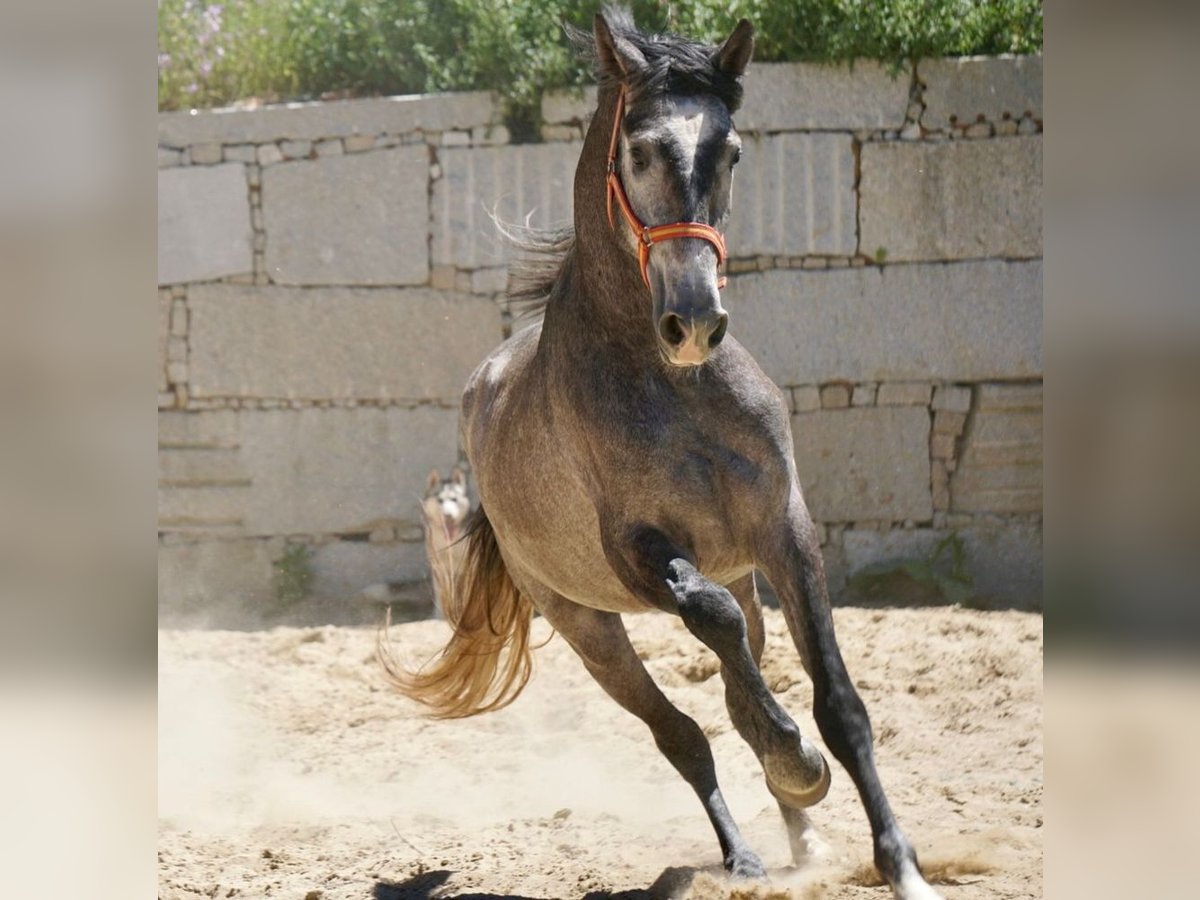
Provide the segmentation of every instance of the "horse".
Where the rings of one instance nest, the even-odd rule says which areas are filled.
[[[754,45],[754,28],[742,19],[719,47],[637,29],[627,11],[609,8],[595,16],[592,33],[567,29],[571,38],[591,59],[599,82],[598,107],[585,136],[574,180],[574,229],[526,240],[553,256],[510,276],[510,297],[539,302],[542,319],[505,340],[471,375],[462,397],[460,434],[482,501],[467,524],[467,557],[445,613],[454,630],[441,654],[417,672],[383,660],[398,688],[443,718],[473,715],[511,703],[531,677],[530,621],[536,610],[563,637],[607,694],[648,726],[659,749],[697,794],[715,830],[725,868],[733,877],[765,878],[764,866],[740,834],[718,787],[710,748],[700,727],[668,701],[650,677],[629,641],[621,615],[657,610],[679,617],[690,632],[719,656],[730,720],[759,758],[767,786],[779,805],[798,864],[816,844],[806,810],[827,795],[831,774],[827,761],[771,694],[759,671],[765,631],[754,571],[769,579],[814,690],[813,714],[824,743],[853,779],[871,824],[875,864],[899,900],[937,900],[892,812],[875,768],[870,721],[837,647],[817,533],[801,492],[784,396],[731,334],[720,296],[733,173],[741,148],[733,122]]]

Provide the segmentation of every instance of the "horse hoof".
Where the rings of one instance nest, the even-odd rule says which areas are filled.
[[[725,861],[725,867],[731,878],[749,880],[766,880],[766,871],[762,863],[754,853],[747,849],[737,853],[732,853]]]
[[[762,760],[765,777],[769,788],[778,801],[790,807],[801,809],[815,805],[827,795],[831,781],[831,772],[822,754],[809,741],[803,741],[799,755],[766,753]]]

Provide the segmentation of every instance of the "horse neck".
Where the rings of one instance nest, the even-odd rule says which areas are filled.
[[[636,259],[620,242],[621,236],[609,225],[606,202],[607,156],[617,99],[615,87],[601,88],[597,110],[585,137],[574,180],[574,214],[575,240],[572,263],[564,268],[565,283],[560,284],[546,310],[543,331],[545,337],[561,345],[569,355],[581,350],[594,353],[600,341],[612,350],[650,359],[657,358],[652,329],[652,301],[641,277]],[[616,229],[627,227],[617,216]]]

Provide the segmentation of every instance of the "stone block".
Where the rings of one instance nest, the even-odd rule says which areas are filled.
[[[353,135],[345,137],[342,141],[345,153],[350,153],[365,152],[374,148],[376,137],[373,135]]]
[[[478,145],[501,145],[509,143],[511,136],[508,128],[502,124],[492,126],[478,126],[472,129],[471,136],[471,143]]]
[[[285,140],[279,143],[279,147],[284,157],[290,159],[304,159],[310,157],[313,149],[313,143],[308,140]]]
[[[279,145],[274,143],[269,143],[258,146],[256,153],[256,157],[258,164],[265,167],[279,163],[283,160],[284,154]]]
[[[429,407],[359,407],[353,408],[308,408],[297,410],[224,410],[201,413],[160,412],[160,450],[174,461],[163,464],[168,476],[159,487],[159,528],[163,531],[204,532],[238,537],[296,534],[334,534],[370,532],[381,519],[414,526],[419,520],[419,501],[429,469],[446,466],[458,457],[456,410]],[[193,453],[191,461],[178,461]]]
[[[185,301],[181,299],[174,299],[172,302],[170,318],[170,327],[171,335],[180,338],[186,337],[187,333],[188,319],[187,309]]]
[[[859,384],[854,386],[852,396],[852,405],[856,407],[875,406],[878,385],[872,384]]]
[[[1042,255],[1042,138],[1034,136],[996,140],[919,143],[897,142],[872,142],[862,146],[859,220],[862,252],[891,261],[940,260],[995,257],[1028,258]]]
[[[911,70],[907,65],[893,75],[885,65],[860,59],[853,66],[806,63],[758,63],[751,65],[746,74],[743,106],[734,116],[737,127],[744,132],[762,131],[898,129],[904,124],[912,77]]]
[[[821,408],[821,396],[820,389],[815,386],[800,386],[792,388],[793,406],[793,412],[807,412],[816,410]]]
[[[158,284],[171,284],[208,280],[252,271],[252,237],[249,200],[243,165],[223,164],[213,166],[160,169],[158,173]]]
[[[1001,121],[1005,114],[1018,120],[1028,112],[1034,118],[1042,119],[1043,57],[1036,56],[972,57],[922,60],[918,66],[918,76],[925,86],[924,94],[925,110],[920,124],[931,130],[944,130],[953,124],[968,125],[981,116],[992,123]]]
[[[179,166],[182,161],[182,153],[178,150],[167,148],[159,147],[157,152],[159,168],[165,168]]]
[[[238,144],[223,147],[223,157],[226,162],[235,162],[249,164],[254,164],[257,160],[256,147],[251,144]]]
[[[167,627],[191,626],[212,627],[231,625],[230,617],[237,609],[246,610],[269,603],[272,599],[273,543],[265,540],[231,540],[158,545],[158,600],[161,624]]]
[[[855,166],[851,136],[831,134],[776,134],[760,136],[744,135],[742,159],[734,175],[732,211],[726,237],[730,253],[739,256],[755,254],[798,256],[807,254],[850,255],[856,251]]]
[[[931,456],[936,459],[952,459],[954,455],[956,436],[952,434],[940,433],[935,432],[931,438],[930,448]]]
[[[917,382],[889,382],[880,385],[877,394],[877,404],[881,406],[929,406],[932,388],[929,384]]]
[[[966,567],[971,577],[974,596],[970,605],[997,608],[1040,609],[1042,605],[1042,533],[1039,526],[1007,524],[991,526],[971,526],[957,531],[965,553]],[[951,532],[939,529],[895,529],[885,532],[849,529],[843,534],[843,545],[848,571],[853,575],[869,565],[930,559],[938,546]]]
[[[992,608],[1011,608],[1040,611],[1043,607],[1043,533],[1040,525],[1007,525],[991,527],[984,526],[963,528],[960,533],[965,546],[968,566],[972,575],[975,594],[972,604]]]
[[[366,154],[284,163],[264,170],[262,177],[262,209],[268,238],[265,256],[267,271],[277,284],[420,284],[428,279],[428,156],[424,147],[403,147]]]
[[[428,471],[457,459],[457,410],[424,406],[412,409],[367,407],[240,412],[241,455],[253,481],[245,507],[245,528],[250,534],[349,533],[368,530],[378,520],[418,521],[419,500]]]
[[[934,392],[931,408],[935,411],[941,411],[965,413],[970,411],[972,394],[970,387],[957,385],[939,385]]]
[[[429,573],[425,556],[424,543],[403,543],[383,544],[343,541],[332,541],[315,548],[311,562],[313,577],[311,592],[314,596],[341,599],[353,599],[369,585],[392,582],[409,583],[427,578]]]
[[[317,141],[314,146],[314,150],[317,157],[322,158],[344,155],[344,148],[341,140],[336,138]]]
[[[1042,513],[1043,484],[1042,409],[1030,405],[981,409],[971,417],[962,440],[962,449],[958,465],[951,478],[951,509],[956,512],[981,513]],[[1032,399],[1027,391],[1022,403],[1031,405]],[[994,403],[994,393],[988,400]]]
[[[222,146],[218,143],[193,144],[189,149],[190,160],[193,165],[213,165],[222,162]]]
[[[222,410],[202,413],[172,413],[158,416],[158,445],[160,449],[237,449],[240,445],[237,418],[235,412]]]
[[[160,448],[158,454],[158,484],[160,488],[217,487],[246,487],[250,482],[250,476],[235,448],[176,448]]]
[[[949,482],[949,475],[945,461],[934,457],[931,462],[931,486],[933,501],[933,508],[940,513],[947,513],[950,507]]]
[[[172,302],[170,296],[160,293],[158,303],[158,391],[163,392],[167,390],[167,351],[171,330],[170,326]]]
[[[961,434],[967,419],[967,413],[939,411],[934,414],[933,429],[935,433],[952,435],[956,436]]]
[[[574,173],[581,147],[580,142],[443,149],[438,154],[444,175],[434,183],[432,263],[468,269],[502,265],[511,259],[515,253],[504,240],[491,217],[492,213],[505,223],[524,224],[528,215],[530,226],[540,229],[572,222]]]
[[[797,465],[804,496],[815,519],[825,522],[929,520],[932,515],[928,446],[930,430],[929,415],[921,408],[877,407],[795,414],[792,419]]]
[[[502,340],[500,307],[485,297],[451,294],[425,289],[380,289],[324,288],[304,290],[267,286],[204,285],[193,288],[188,297],[191,309],[190,354],[190,386],[193,396],[328,399],[435,400],[450,406],[457,404],[467,377],[483,357]]]
[[[364,134],[403,134],[419,130],[442,131],[453,128],[468,129],[498,121],[499,115],[492,94],[485,92],[465,92],[436,95],[415,95],[340,101],[291,103],[252,110],[221,110],[161,113],[158,117],[159,143],[171,147],[180,147],[203,142],[232,143],[261,143],[287,139],[318,139]]]
[[[820,388],[821,406],[826,409],[839,409],[849,407],[851,398],[849,385],[839,383],[826,385]]]
[[[986,383],[978,386],[978,406],[981,411],[986,410],[1041,411],[1043,406],[1043,385],[1039,383],[1024,383],[1006,384]]]
[[[908,265],[820,271],[780,270],[731,277],[723,302],[731,317],[728,332],[752,353],[769,376],[779,384],[807,384],[834,381],[970,381],[1040,377],[1042,373],[1042,263],[985,261],[945,265]]]

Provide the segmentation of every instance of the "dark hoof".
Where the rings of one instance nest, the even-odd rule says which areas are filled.
[[[725,861],[725,867],[731,878],[751,880],[766,880],[766,870],[757,856],[749,850],[745,850],[738,853],[731,854]]]

